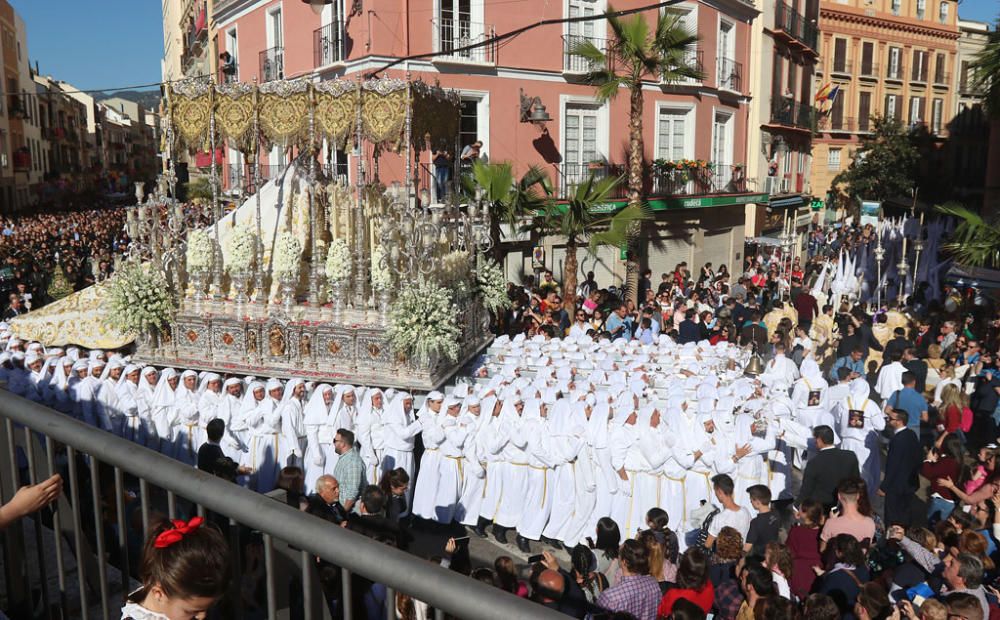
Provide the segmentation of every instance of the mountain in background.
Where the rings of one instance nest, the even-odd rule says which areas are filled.
[[[159,90],[138,91],[130,90],[126,90],[108,93],[92,93],[96,101],[102,101],[109,98],[117,97],[138,103],[144,107],[147,111],[155,111],[159,109],[161,95]]]

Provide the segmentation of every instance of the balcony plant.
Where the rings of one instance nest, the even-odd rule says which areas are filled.
[[[622,20],[610,4],[605,16],[612,35],[604,50],[590,40],[575,41],[571,47],[571,53],[583,57],[593,69],[586,76],[586,82],[595,87],[598,99],[604,101],[615,98],[621,89],[627,89],[629,93],[628,199],[631,207],[639,208],[643,201],[643,123],[644,81],[651,80],[669,84],[689,80],[700,80],[703,76],[694,64],[696,60],[695,48],[698,38],[696,34],[688,32],[682,24],[682,14],[668,8],[659,13],[653,29],[645,16],[640,14]],[[628,284],[637,284],[637,274],[630,260]],[[632,285],[630,297],[635,302],[637,287]]]

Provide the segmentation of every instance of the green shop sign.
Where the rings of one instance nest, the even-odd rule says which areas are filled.
[[[686,198],[675,197],[651,199],[648,203],[652,211],[660,211],[742,205],[754,203],[767,203],[770,195],[763,193],[732,196],[710,196]],[[613,213],[625,207],[628,201],[623,199],[608,202],[597,206],[591,210],[595,213]]]

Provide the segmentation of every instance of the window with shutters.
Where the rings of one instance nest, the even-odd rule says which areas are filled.
[[[969,61],[962,61],[960,67],[961,67],[960,82],[960,91],[966,91],[969,83],[970,77],[970,65]]]
[[[902,50],[898,47],[889,47],[888,54],[887,78],[899,80],[902,79]]]
[[[842,88],[838,93],[831,107],[831,128],[837,130],[844,129],[843,104],[846,97],[846,94]]]
[[[841,158],[842,148],[830,148],[828,152],[828,170],[833,171],[839,171],[841,166]]]
[[[575,180],[584,178],[587,174],[587,164],[601,159],[601,155],[598,149],[598,107],[593,105],[567,104],[564,117],[565,129],[563,151],[567,178],[571,177]]]
[[[884,118],[898,118],[898,109],[897,104],[898,96],[894,94],[886,94],[885,99]]]
[[[922,122],[924,118],[924,109],[925,101],[923,97],[911,96],[909,106],[909,121],[911,125],[916,125]]]
[[[940,23],[947,23],[948,19],[949,9],[949,2],[941,2],[939,8],[939,19]]]
[[[847,70],[847,39],[836,38],[834,41],[834,50],[833,71],[842,73]]]
[[[943,108],[943,99],[939,98],[934,98],[932,106],[932,117],[931,121],[932,127],[931,129],[933,134],[940,134],[942,130]]]
[[[926,11],[926,0],[917,0],[916,7],[916,15],[918,19],[923,19],[925,15]]]
[[[901,0],[891,0],[891,11],[893,15],[900,15],[901,11]]]
[[[860,92],[859,97],[858,122],[858,127],[860,131],[868,131],[870,120],[871,94],[870,92]]]
[[[874,42],[862,42],[861,76],[870,76],[874,75],[873,59],[874,51]]]
[[[912,54],[912,58],[911,81],[927,82],[927,70],[928,52],[920,50],[914,50]]]
[[[732,164],[732,155],[733,139],[732,134],[733,118],[732,114],[717,111],[715,114],[713,124],[712,160],[720,172],[726,170],[728,166]]]
[[[688,152],[688,132],[693,128],[689,122],[689,117],[693,111],[673,108],[661,108],[659,111],[657,131],[657,157],[663,159],[673,161],[690,158],[694,155]]]
[[[946,84],[946,55],[943,53],[937,53],[935,58],[934,84]]]
[[[777,101],[782,97],[783,93],[782,83],[783,77],[783,63],[785,60],[776,50],[774,53],[772,69],[772,101]]]

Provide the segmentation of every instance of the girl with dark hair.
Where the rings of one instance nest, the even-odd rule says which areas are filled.
[[[845,533],[837,535],[829,540],[827,547],[825,570],[818,578],[812,591],[826,594],[833,598],[844,615],[851,614],[862,585],[871,579],[864,561],[864,555],[860,544],[854,536]]]
[[[527,585],[517,577],[515,566],[513,560],[508,556],[499,556],[494,563],[497,584],[501,589],[514,594],[522,598],[527,598],[529,594]]]
[[[602,517],[597,521],[596,535],[596,541],[594,545],[594,553],[597,561],[596,570],[604,574],[611,585],[615,585],[620,571],[618,558],[620,544],[622,537],[617,523],[609,517]]]
[[[609,586],[607,578],[601,573],[594,570],[594,553],[584,545],[579,544],[571,550],[572,575],[580,587],[589,603],[595,603],[599,595]]]
[[[685,599],[697,605],[706,613],[710,611],[714,602],[714,588],[709,576],[709,557],[702,547],[691,547],[684,552],[680,559],[675,586],[667,591],[658,606],[657,618],[665,618],[672,613],[676,602],[681,599]]]
[[[960,478],[964,461],[964,451],[961,440],[956,434],[947,433],[940,436],[933,447],[927,455],[921,468],[921,475],[931,481],[930,498],[928,506],[928,524],[931,528],[939,521],[948,517],[954,508],[956,497],[951,489],[940,482],[946,479],[953,483],[957,482]]]
[[[276,488],[282,489],[286,491],[286,503],[303,511],[307,510],[308,504],[308,499],[304,492],[304,487],[305,477],[302,468],[295,466],[288,466],[281,469],[276,480]]]
[[[822,567],[822,560],[820,550],[820,534],[825,518],[823,507],[819,502],[807,500],[802,502],[799,511],[799,523],[791,527],[787,536],[786,543],[792,555],[793,567],[790,585],[793,594],[801,600],[809,594],[816,577],[814,570]]]
[[[397,468],[384,473],[379,483],[380,487],[388,499],[386,513],[389,520],[397,523],[402,515],[406,514],[408,508],[406,498],[406,494],[411,479],[404,468]]]
[[[179,520],[161,522],[150,534],[145,544],[139,574],[142,587],[128,597],[128,601],[122,610],[122,620],[184,620],[204,614],[223,596],[229,586],[231,561],[228,546],[222,534],[198,516],[187,522]]]

